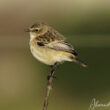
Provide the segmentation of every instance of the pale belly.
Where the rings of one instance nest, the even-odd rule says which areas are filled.
[[[53,65],[57,62],[70,61],[72,61],[69,56],[62,53],[63,52],[58,52],[58,51],[46,48],[38,46],[33,47],[35,46],[30,46],[31,52],[35,58],[39,60],[41,62],[48,65]]]

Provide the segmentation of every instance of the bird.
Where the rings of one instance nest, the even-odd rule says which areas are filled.
[[[70,43],[67,42],[65,37],[52,27],[49,25],[43,22],[39,22],[34,24],[33,25],[25,30],[27,33],[28,31],[30,35],[30,39],[29,43],[31,52],[34,57],[41,62],[47,65],[49,65],[54,69],[58,63],[59,64],[60,64],[66,61],[73,62],[75,62],[79,64],[83,67],[87,67],[87,64],[82,61],[78,58],[78,54]]]

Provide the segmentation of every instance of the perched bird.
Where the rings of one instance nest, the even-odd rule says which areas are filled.
[[[75,62],[80,64],[81,66],[86,67],[87,65],[78,58],[78,55],[72,46],[73,45],[70,45],[67,41],[66,43],[65,37],[50,26],[44,23],[40,23],[42,22],[38,23],[37,23],[33,25],[25,31],[30,33],[30,48],[31,52],[35,58],[39,60],[40,61],[45,64],[50,65],[53,67],[58,63],[61,63],[65,61]]]

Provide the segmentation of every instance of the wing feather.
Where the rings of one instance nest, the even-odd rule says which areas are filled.
[[[48,31],[48,32],[43,35],[36,38],[37,45],[48,48],[53,49],[59,51],[63,51],[71,53],[76,56],[78,55],[75,51],[71,44],[70,45],[67,41],[66,43],[64,36],[57,32],[58,31],[52,30],[51,29],[52,33]]]
[[[47,47],[51,49],[53,49],[59,51],[63,51],[71,53],[75,55],[76,57],[78,55],[75,51],[73,47],[71,47],[73,46],[68,43],[63,41],[64,42],[54,42],[44,45]]]

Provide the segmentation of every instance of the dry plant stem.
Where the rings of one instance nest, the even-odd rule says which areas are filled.
[[[44,101],[43,110],[47,110],[48,105],[48,101],[51,89],[52,89],[52,84],[54,77],[54,70],[55,72],[54,67],[53,65],[50,75],[48,76],[48,80],[46,88],[46,93]]]

